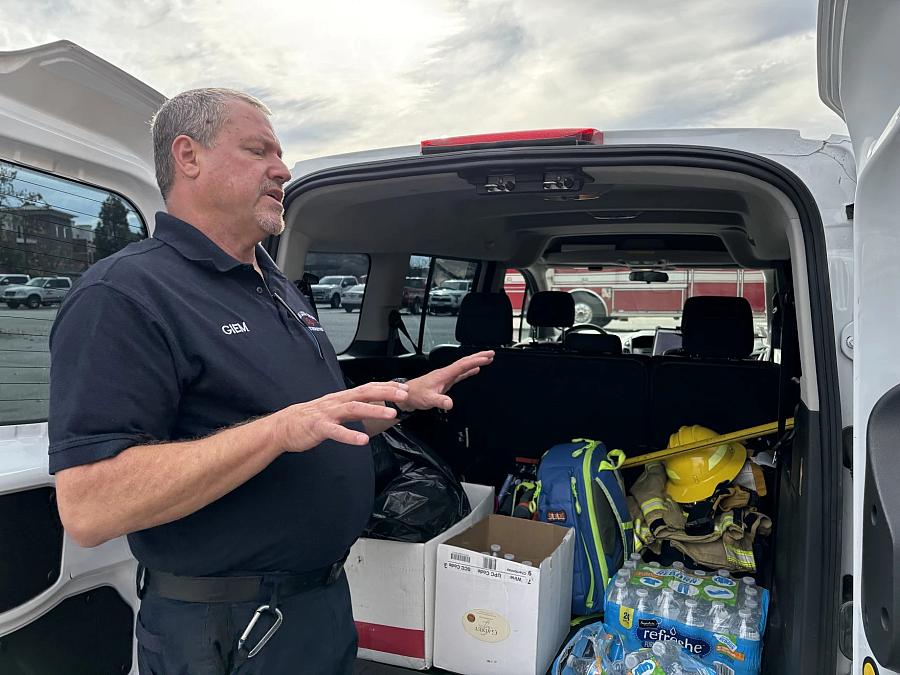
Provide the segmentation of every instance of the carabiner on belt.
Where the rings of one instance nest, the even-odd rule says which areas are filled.
[[[276,607],[272,607],[268,604],[258,607],[238,641],[238,653],[247,653],[246,659],[249,659],[255,656],[266,644],[280,627],[283,621],[283,616],[281,611]],[[251,633],[261,616],[266,613],[272,614],[275,618],[274,624],[271,627],[253,648],[247,651],[245,644]]]

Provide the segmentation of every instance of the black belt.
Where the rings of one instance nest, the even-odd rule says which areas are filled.
[[[275,573],[266,575],[238,576],[189,577],[151,570],[139,564],[137,576],[137,593],[140,598],[149,592],[161,597],[182,602],[213,603],[238,603],[259,601],[270,596],[275,584],[279,596],[286,597],[332,584],[339,579],[343,571],[344,559],[327,567],[300,573]]]

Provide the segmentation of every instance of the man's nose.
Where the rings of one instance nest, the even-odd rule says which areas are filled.
[[[291,177],[290,171],[285,163],[280,158],[276,158],[276,160],[272,165],[269,172],[269,177],[273,180],[277,181],[282,185],[289,181]]]

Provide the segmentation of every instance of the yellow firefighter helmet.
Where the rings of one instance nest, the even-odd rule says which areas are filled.
[[[747,458],[746,447],[736,441],[719,446],[678,455],[666,460],[665,465],[668,478],[667,485],[667,493],[675,501],[681,503],[691,503],[710,498],[719,484],[733,480],[739,473]],[[699,425],[683,426],[676,432],[671,434],[668,447],[672,447],[700,442],[718,435],[714,431]]]

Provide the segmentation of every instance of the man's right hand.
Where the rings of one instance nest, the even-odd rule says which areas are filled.
[[[396,417],[396,411],[384,405],[385,400],[399,404],[404,402],[408,395],[408,384],[392,382],[373,382],[361,386],[327,395],[311,401],[293,405],[272,415],[276,425],[276,438],[285,452],[303,452],[311,449],[328,439],[351,445],[364,445],[369,442],[369,435],[348,428],[342,425],[348,421],[387,420]]]

